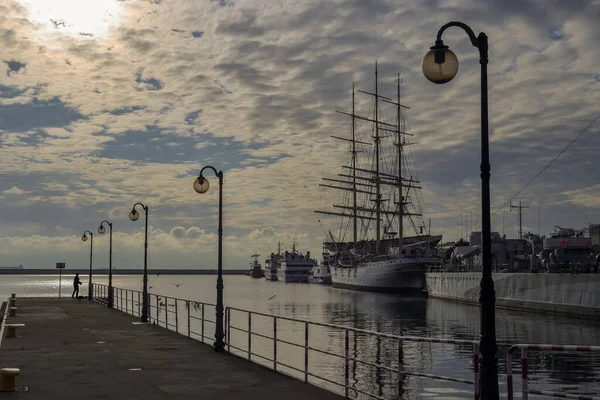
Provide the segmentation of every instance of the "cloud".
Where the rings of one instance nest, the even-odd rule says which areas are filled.
[[[85,261],[85,251],[75,239],[108,216],[118,226],[120,242],[136,249],[123,248],[118,262],[139,262],[144,228],[127,220],[127,214],[136,200],[149,204],[154,262],[197,267],[200,255],[212,267],[216,245],[218,184],[210,174],[211,189],[206,195],[196,195],[191,186],[201,167],[209,164],[224,172],[223,194],[227,268],[246,264],[252,251],[270,254],[280,240],[285,248],[297,236],[300,247],[317,253],[327,230],[340,234],[335,220],[316,215],[313,210],[331,206],[338,196],[319,187],[322,176],[336,177],[348,157],[347,148],[329,137],[350,135],[350,120],[334,110],[351,111],[351,88],[374,91],[374,61],[379,61],[379,93],[394,98],[396,72],[402,74],[402,98],[406,105],[407,127],[419,144],[406,149],[414,168],[412,174],[422,182],[426,216],[446,241],[458,238],[461,212],[480,210],[480,96],[478,54],[458,27],[447,31],[443,38],[461,60],[456,80],[444,85],[432,85],[422,77],[421,60],[442,24],[458,18],[490,37],[489,90],[493,211],[531,179],[596,116],[599,99],[596,41],[600,34],[598,2],[582,1],[575,8],[562,1],[488,2],[415,1],[407,2],[345,0],[289,2],[180,1],[177,7],[161,1],[115,2],[116,16],[88,36],[50,25],[16,0],[1,0],[0,42],[5,73],[0,74],[0,155],[3,160],[3,190],[22,189],[27,197],[4,194],[0,231],[14,262],[27,258],[26,266],[41,266],[49,259],[29,254],[26,247],[48,242],[40,248],[59,258],[58,248],[71,256],[74,263]],[[555,224],[583,226],[596,218],[591,209],[599,175],[593,165],[600,147],[597,123],[522,195],[522,201],[532,205],[542,198],[542,231],[550,231]],[[516,233],[516,219],[499,212],[492,221],[497,230],[504,224],[509,236]],[[356,92],[356,112],[373,116],[373,105],[364,94]],[[525,216],[525,223],[535,225],[536,214],[532,209]],[[370,141],[368,126],[357,124],[361,134]],[[388,110],[381,117],[395,118]]]
[[[15,186],[14,186],[9,189],[3,191],[2,193],[6,194],[15,195],[21,195],[29,192],[27,192]]]

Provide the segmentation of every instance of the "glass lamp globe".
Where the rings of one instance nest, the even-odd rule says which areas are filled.
[[[88,239],[86,235],[84,235],[86,234],[82,235],[81,240],[85,242],[86,240],[87,242],[87,238]]]
[[[139,214],[134,208],[129,214],[129,219],[133,221],[137,221],[139,218]]]
[[[197,178],[194,182],[194,190],[198,193],[204,193],[208,191],[210,186],[209,181],[205,178]]]
[[[447,48],[436,49],[434,45],[425,56],[422,63],[422,69],[425,76],[428,80],[434,83],[441,84],[451,81],[456,75],[458,71],[459,63],[455,54]],[[436,52],[443,52],[443,63],[436,63]]]
[[[105,227],[102,225],[100,225],[98,229],[98,231],[100,234],[104,234],[105,232]]]

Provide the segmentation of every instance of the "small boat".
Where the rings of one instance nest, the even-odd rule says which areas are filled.
[[[250,269],[247,276],[251,276],[253,278],[258,279],[264,277],[264,273],[259,262],[258,263],[258,258],[261,255],[256,253],[251,256],[253,258],[253,262],[250,263]]]
[[[278,267],[278,262],[281,257],[280,247],[280,243],[278,243],[278,253],[271,253],[270,257],[265,260],[265,264],[264,275],[265,279],[273,281],[278,281],[277,271]]]
[[[322,260],[321,265],[317,265],[311,269],[308,279],[308,283],[328,284],[332,284],[332,280],[330,266],[332,261],[335,261],[333,254],[329,253],[324,250],[322,254]]]

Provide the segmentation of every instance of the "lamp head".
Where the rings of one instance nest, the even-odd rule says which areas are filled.
[[[106,230],[103,224],[101,224],[98,229],[98,233],[100,234],[104,234]]]
[[[204,193],[208,191],[210,186],[209,181],[201,175],[194,181],[194,186],[193,184],[194,190],[198,193]]]
[[[81,240],[85,242],[86,240],[87,242],[88,236],[87,238],[86,234],[83,234],[81,238]]]
[[[430,51],[425,56],[422,63],[422,69],[425,76],[428,80],[434,83],[439,84],[447,83],[455,77],[458,71],[459,64],[456,55],[448,48],[450,47],[444,45],[442,40],[436,40],[436,44],[430,48]]]
[[[129,213],[129,219],[132,221],[137,221],[139,218],[139,214],[135,209],[131,209],[133,210]]]

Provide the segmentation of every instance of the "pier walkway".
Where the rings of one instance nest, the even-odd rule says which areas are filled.
[[[137,323],[138,319],[96,303],[68,298],[17,298],[17,317],[8,317],[7,324],[26,324],[17,329],[17,338],[2,338],[0,350],[0,368],[21,368],[21,373],[16,379],[17,387],[27,387],[28,393],[16,392],[0,394],[2,399],[26,398],[30,400],[66,399],[187,399],[191,398],[261,400],[274,399],[299,400],[342,399],[338,395],[275,372],[261,366],[226,353],[217,353],[209,346],[157,326]]]

